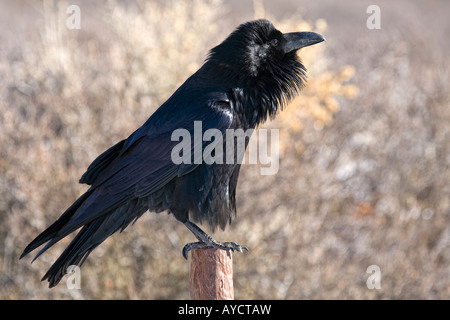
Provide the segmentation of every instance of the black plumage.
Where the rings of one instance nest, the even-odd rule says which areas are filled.
[[[185,246],[183,253],[186,257],[188,251],[195,247],[215,247],[240,251],[247,248],[232,242],[221,243],[212,239],[192,222],[207,223],[213,231],[217,227],[224,229],[236,214],[236,189],[240,167],[236,155],[233,163],[197,163],[193,161],[177,164],[172,161],[171,151],[180,141],[172,141],[172,133],[177,129],[184,129],[194,135],[194,121],[201,121],[203,133],[209,129],[218,129],[223,136],[221,143],[226,146],[226,129],[252,129],[276,114],[303,86],[306,78],[306,70],[297,55],[297,49],[325,40],[322,36],[311,32],[302,32],[282,34],[268,20],[256,20],[241,25],[220,44],[211,50],[203,66],[183,83],[170,98],[138,129],[126,139],[117,143],[94,160],[80,179],[80,183],[87,183],[91,187],[63,213],[60,218],[32,241],[25,249],[21,257],[47,242],[35,259],[59,240],[81,227],[77,235],[45,275],[51,287],[58,283],[70,265],[80,265],[95,248],[114,232],[123,230],[148,210],[155,212],[168,211],[191,230],[199,241]],[[191,147],[194,154],[196,146],[192,143]],[[203,142],[201,150],[209,143]]]

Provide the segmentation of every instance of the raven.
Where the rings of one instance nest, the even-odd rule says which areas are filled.
[[[89,189],[74,202],[61,216],[26,247],[21,258],[46,242],[33,261],[58,241],[80,228],[82,228],[41,280],[48,280],[50,288],[57,285],[70,265],[81,265],[92,251],[107,238],[118,230],[122,231],[147,211],[171,213],[194,234],[199,242],[189,243],[183,249],[183,256],[187,258],[188,251],[195,248],[210,247],[240,251],[249,249],[234,242],[219,242],[213,239],[193,222],[207,222],[213,232],[217,226],[224,229],[236,214],[236,189],[240,167],[238,161],[231,163],[187,161],[175,164],[172,157],[172,151],[178,142],[172,138],[172,133],[179,128],[194,133],[194,123],[200,121],[203,131],[210,129],[219,130],[223,135],[222,144],[226,146],[226,129],[253,129],[271,117],[300,91],[306,80],[306,69],[297,55],[298,49],[324,41],[324,37],[314,32],[281,33],[267,20],[261,19],[240,24],[223,42],[212,49],[201,68],[184,82],[165,103],[161,105],[139,129],[98,156],[82,176],[79,182],[90,185]],[[205,149],[206,143],[190,145],[191,149]]]

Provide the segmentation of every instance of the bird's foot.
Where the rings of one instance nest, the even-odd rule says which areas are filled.
[[[182,251],[183,256],[186,260],[188,257],[188,251],[201,248],[213,248],[225,250],[229,250],[233,251],[243,252],[243,250],[250,251],[247,247],[240,245],[235,242],[220,242],[215,240],[196,225],[188,220],[185,224],[188,229],[196,236],[199,241],[197,242],[189,243],[185,245]]]
[[[208,248],[213,248],[225,250],[231,250],[233,253],[235,250],[239,252],[243,252],[243,250],[249,251],[249,249],[245,246],[240,245],[235,242],[220,242],[213,240],[215,239],[211,239],[207,243],[202,241],[189,243],[185,245],[182,251],[183,256],[187,261],[188,257],[188,252],[195,249]]]

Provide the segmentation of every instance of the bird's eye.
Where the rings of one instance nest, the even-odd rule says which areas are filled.
[[[279,46],[278,45],[278,40],[276,39],[272,39],[274,40],[271,40],[270,44],[275,47]]]

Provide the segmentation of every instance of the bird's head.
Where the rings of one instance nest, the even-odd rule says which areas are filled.
[[[246,95],[256,95],[266,101],[268,105],[260,104],[254,107],[262,109],[260,122],[264,120],[268,113],[271,117],[276,113],[278,106],[282,107],[284,103],[292,98],[303,86],[306,79],[306,70],[297,54],[298,49],[325,41],[324,37],[314,32],[299,32],[283,33],[276,29],[270,21],[262,19],[243,23],[220,44],[212,49],[205,64],[208,70],[214,74],[214,78],[222,79],[225,85],[231,84],[236,85],[246,91]]]

